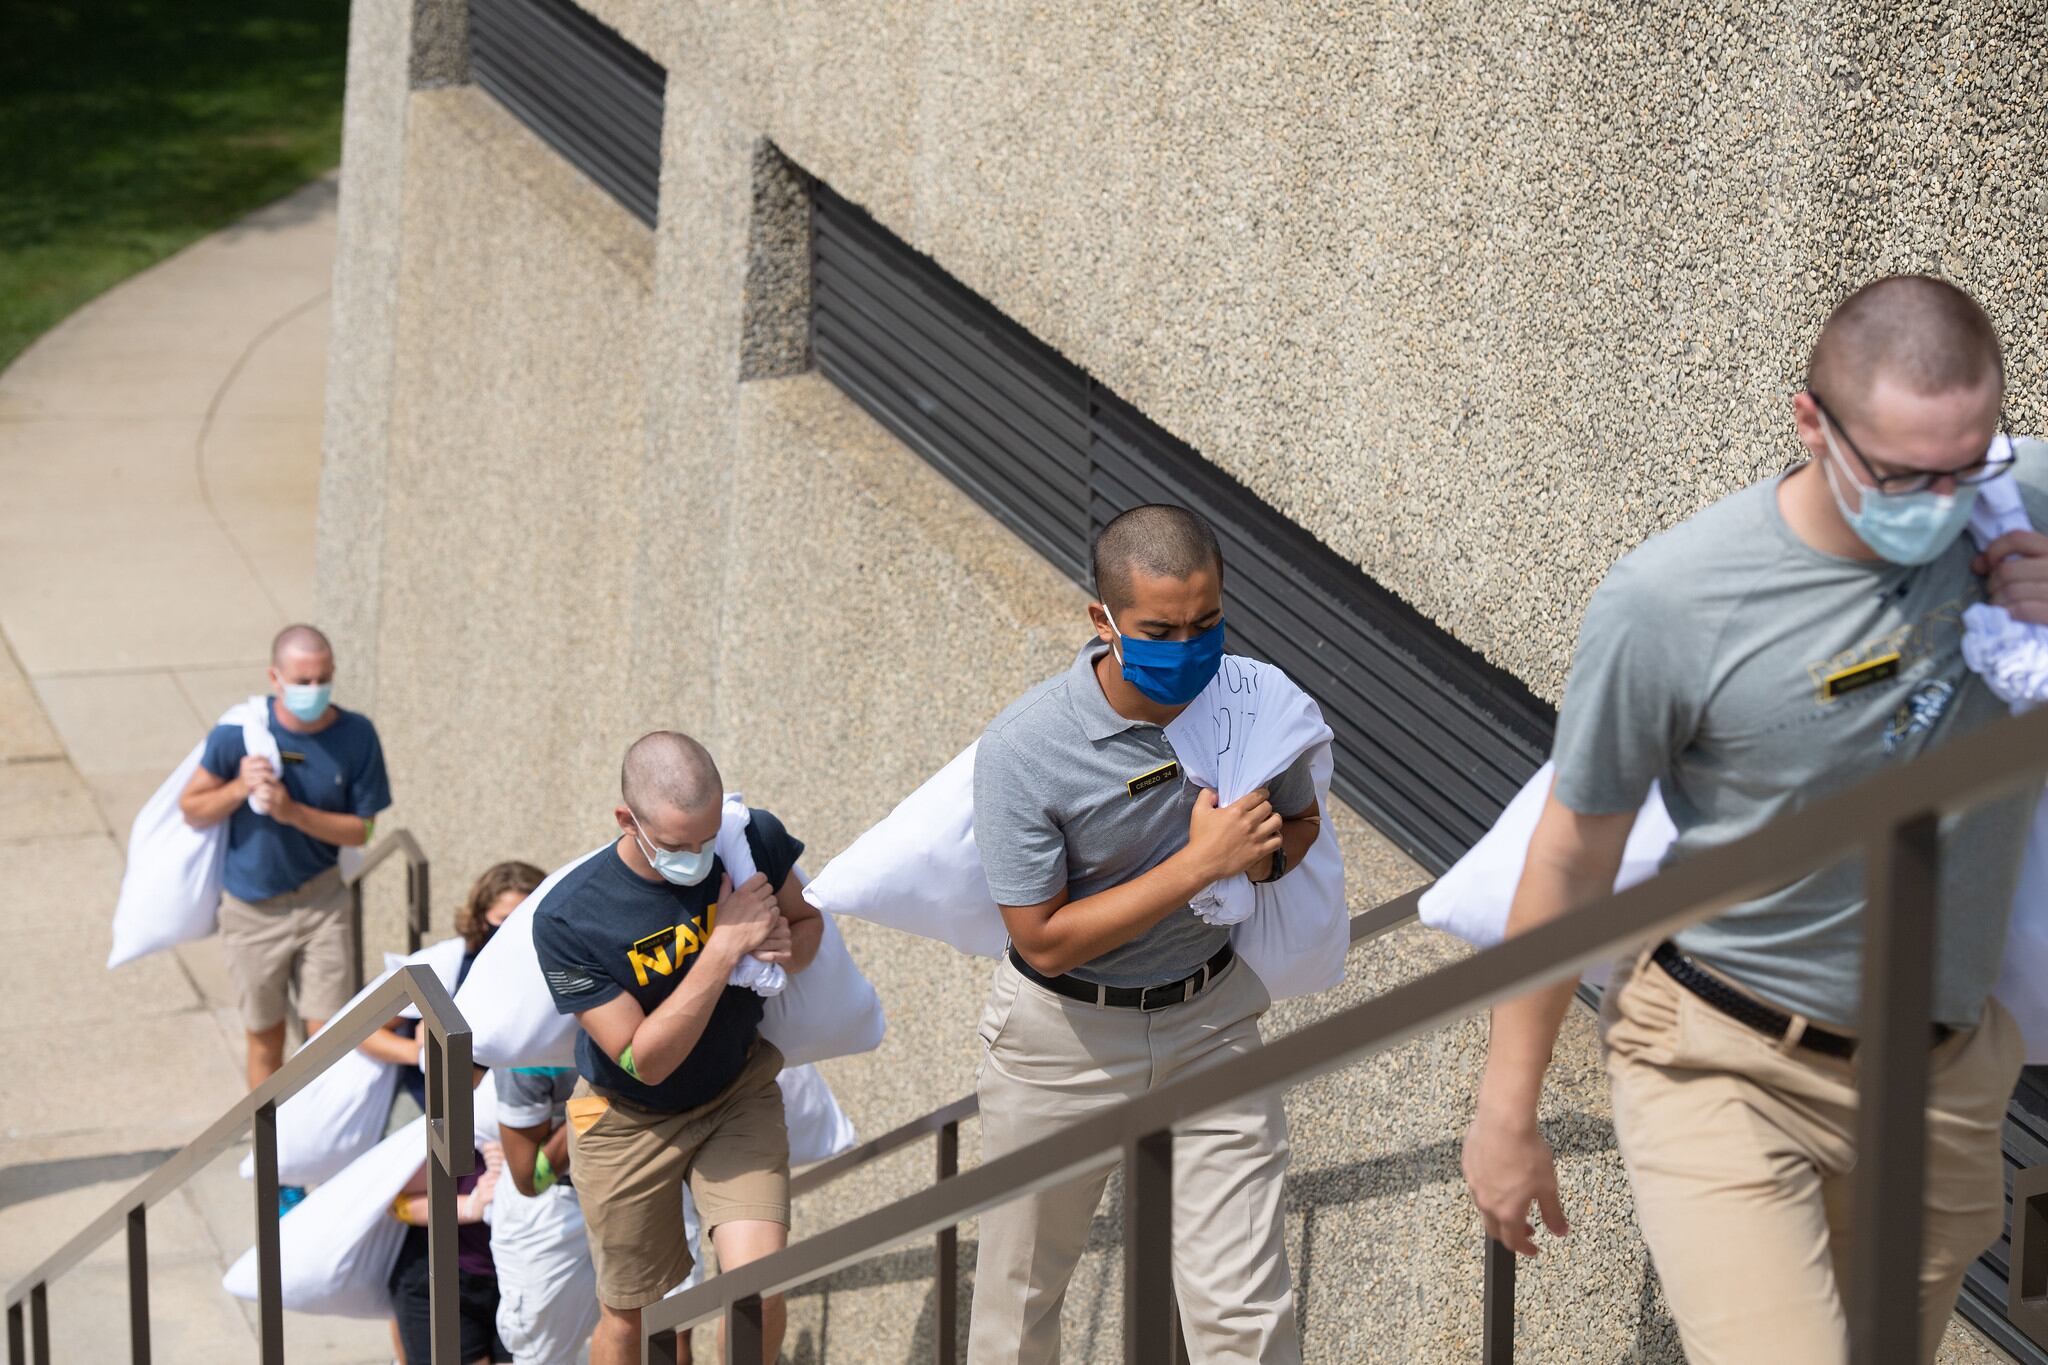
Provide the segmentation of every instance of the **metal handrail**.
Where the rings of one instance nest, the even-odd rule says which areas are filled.
[[[790,1192],[792,1199],[811,1192],[928,1135],[939,1135],[978,1114],[978,1097],[971,1092],[862,1144],[791,1175]],[[1350,919],[1349,940],[1352,946],[1393,930],[1415,917],[1420,896],[1429,888],[1427,884],[1410,890]]]
[[[979,1112],[977,1095],[970,1093],[834,1157],[793,1174],[789,1187],[792,1200],[841,1178],[928,1135],[936,1138],[935,1184],[957,1175],[959,1125]],[[947,1224],[934,1233],[935,1321],[932,1345],[934,1360],[949,1365],[957,1359],[958,1303],[957,1227]],[[1350,919],[1349,940],[1352,946],[1395,929],[1415,917],[1424,884]],[[1506,1316],[1512,1320],[1512,1261],[1508,1261],[1505,1297],[1496,1278],[1500,1268],[1489,1262],[1488,1290],[1493,1299],[1503,1303]]]
[[[368,1038],[409,1003],[418,1007],[425,1030],[432,1365],[460,1365],[459,1322],[456,1301],[456,1180],[475,1169],[471,1030],[432,969],[414,964],[400,970],[314,1036],[287,1063],[5,1292],[10,1365],[50,1365],[48,1284],[125,1226],[127,1232],[132,1360],[138,1365],[149,1362],[146,1211],[183,1184],[254,1126],[256,1240],[262,1365],[283,1365],[282,1275],[279,1228],[276,1108]]]
[[[1933,924],[1938,907],[1939,817],[2040,780],[2048,765],[2048,708],[1997,723],[1790,815],[1728,846],[1678,862],[1655,877],[1275,1040],[1071,1125],[1060,1132],[641,1310],[642,1361],[674,1365],[675,1332],[723,1314],[732,1360],[760,1342],[761,1298],[824,1276],[882,1250],[1077,1176],[1120,1151],[1126,1166],[1125,1358],[1129,1365],[1162,1365],[1172,1357],[1173,1334],[1163,1308],[1171,1281],[1159,1269],[1171,1252],[1172,1128],[1207,1111],[1307,1079],[1397,1044],[1456,1018],[1554,981],[1859,853],[1867,855],[1869,893],[1863,966],[1855,1214],[1860,1227],[1886,1227],[1886,1236],[1857,1239],[1846,1297],[1858,1365],[1901,1365],[1915,1359]]]
[[[407,904],[406,933],[408,954],[418,952],[431,925],[429,862],[415,837],[406,828],[399,828],[378,842],[352,870],[344,871],[341,878],[350,895],[349,909],[353,950],[353,990],[360,991],[367,980],[364,935],[364,905],[362,883],[372,871],[398,853],[404,855],[407,872]]]

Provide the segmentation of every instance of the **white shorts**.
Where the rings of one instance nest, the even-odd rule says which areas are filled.
[[[599,1319],[595,1269],[589,1251],[587,1231],[573,1187],[557,1185],[530,1199],[520,1194],[509,1180],[501,1181],[493,1205],[492,1252],[499,1282],[498,1333],[517,1365],[576,1365]]]

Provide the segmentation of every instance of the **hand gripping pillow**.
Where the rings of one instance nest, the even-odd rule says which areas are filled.
[[[1320,809],[1328,810],[1328,788],[1333,769],[1332,733],[1315,702],[1277,667],[1239,656],[1226,656],[1216,678],[1164,731],[1189,781],[1217,792],[1218,802],[1225,805],[1274,780],[1306,752]],[[1349,938],[1343,859],[1334,830],[1327,821],[1301,864],[1274,883],[1256,886],[1242,874],[1212,885],[1196,895],[1190,907],[1211,924],[1230,925],[1233,946],[1276,1000],[1327,990],[1342,981]]]
[[[973,832],[973,766],[976,746],[971,745],[829,863],[805,894],[813,906],[943,941],[978,956],[999,957],[1009,942],[1000,911],[989,892]],[[1282,771],[1304,752],[1316,751],[1311,766],[1324,807],[1332,766],[1329,732],[1312,700],[1277,667],[1238,656],[1226,656],[1217,677],[1166,730],[1184,770],[1204,781],[1236,781],[1246,791]],[[1206,892],[1212,915],[1244,912],[1231,937],[1275,1000],[1326,988],[1341,979],[1348,938],[1341,849],[1327,828],[1300,867],[1271,887],[1221,885]],[[1248,704],[1255,694],[1269,713]]]
[[[294,1312],[377,1319],[391,1316],[387,1283],[406,1229],[390,1213],[395,1198],[429,1158],[424,1115],[362,1154],[334,1177],[314,1190],[279,1223],[283,1308]],[[248,1249],[221,1279],[224,1290],[239,1298],[254,1302],[259,1293],[255,1248]],[[476,1143],[497,1140],[495,1085],[487,1078],[473,1096]]]
[[[215,933],[227,839],[227,822],[197,831],[185,822],[178,801],[198,766],[205,742],[195,746],[145,804],[132,823],[124,874],[113,919],[109,969],[178,944],[205,938]],[[242,726],[247,752],[269,758],[277,768],[280,758],[267,721],[268,697],[256,696],[227,710],[217,724]]]
[[[455,1001],[472,1028],[473,1056],[479,1065],[573,1066],[577,1025],[573,1016],[556,1013],[532,940],[532,918],[540,903],[569,870],[610,847],[609,843],[550,875],[511,915],[479,953]],[[789,975],[784,989],[766,999],[761,1032],[784,1053],[786,1065],[796,1065],[874,1049],[881,1043],[885,1022],[877,995],[852,958],[828,914],[818,952],[806,971]]]

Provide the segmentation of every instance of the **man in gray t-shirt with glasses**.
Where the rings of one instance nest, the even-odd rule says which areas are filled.
[[[2003,434],[2003,355],[1990,321],[1968,295],[1941,280],[1915,276],[1881,279],[1846,299],[1822,329],[1792,411],[1809,463],[1728,497],[1644,545],[1617,564],[1587,607],[1554,747],[1557,774],[1510,911],[1511,935],[1600,897],[1612,886],[1635,814],[1657,781],[1679,833],[1672,858],[1725,846],[1790,812],[1999,718],[2007,710],[1962,660],[1962,612],[1988,596],[2024,620],[2048,621],[2048,538],[2020,532],[1978,555],[1964,533],[1978,483],[2013,468],[2035,524],[2048,525],[2048,449]],[[1865,892],[1861,860],[1850,860],[1741,905],[1621,964],[1603,1002],[1603,1033],[1616,1130],[1640,1220],[1690,1359],[1841,1365],[1849,1349],[1837,1274],[1852,1237],[1886,1234],[1848,1226],[1857,1093],[1854,1064]],[[2002,1228],[2000,1123],[2022,1059],[2012,1018],[1991,999],[2032,795],[1987,803],[1946,826],[1933,984],[1920,1355],[1931,1362],[1966,1268]],[[1567,981],[1497,1007],[1463,1171],[1490,1236],[1533,1255],[1532,1202],[1553,1235],[1566,1232],[1550,1150],[1536,1126],[1538,1094],[1572,985]]]
[[[1319,833],[1319,807],[1306,756],[1263,789],[1226,806],[1186,782],[1164,730],[1216,675],[1223,656],[1222,557],[1211,528],[1182,507],[1147,505],[1121,514],[1096,538],[1091,639],[1067,670],[1028,692],[993,721],[975,752],[975,839],[1013,944],[998,966],[979,1032],[984,1051],[977,1081],[985,1159],[1018,1149],[1170,1080],[1260,1046],[1258,1020],[1271,1000],[1249,966],[1234,959],[1228,930],[1202,922],[1187,902],[1210,883],[1241,874],[1267,882],[1298,866]],[[1290,1363],[1301,1360],[1284,1244],[1282,1188],[1288,1147],[1281,1097],[1268,1094],[1202,1116],[1174,1130],[1174,1270],[1190,1360]],[[1060,1358],[1060,1308],[1108,1175],[1107,1167],[1069,1184],[1009,1202],[982,1214],[969,1352],[973,1365],[1048,1362]]]

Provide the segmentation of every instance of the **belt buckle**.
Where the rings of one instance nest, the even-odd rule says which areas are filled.
[[[1187,981],[1180,981],[1170,985],[1146,988],[1141,995],[1139,1006],[1141,1012],[1152,1012],[1184,1002],[1187,998]],[[1179,992],[1173,999],[1164,998],[1167,991]],[[1152,999],[1156,991],[1161,997],[1156,1004]]]

